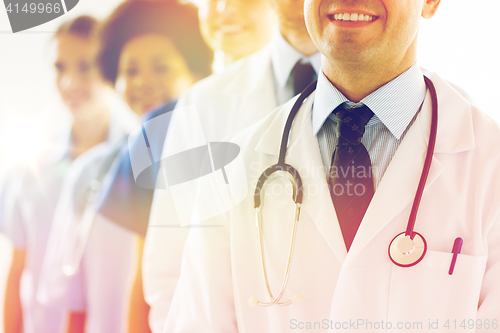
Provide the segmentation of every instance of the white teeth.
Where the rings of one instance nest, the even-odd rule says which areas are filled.
[[[334,20],[353,21],[351,22],[360,21],[372,21],[373,17],[369,15],[364,14],[352,13],[340,13],[338,14],[334,14]]]

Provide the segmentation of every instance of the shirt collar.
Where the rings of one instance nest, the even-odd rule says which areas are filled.
[[[316,73],[320,73],[321,63],[321,54],[318,52],[308,58],[302,54],[289,44],[284,38],[279,30],[276,30],[273,37],[271,53],[271,60],[275,77],[280,88],[284,89],[292,70],[297,62],[300,60],[305,63],[311,63]]]
[[[318,78],[317,88],[314,101],[312,121],[314,134],[318,133],[323,124],[333,111],[341,104],[345,102],[349,104],[363,104],[370,108],[378,119],[384,124],[395,138],[399,139],[402,135],[420,107],[425,97],[426,91],[425,83],[422,72],[416,63],[412,67],[394,79],[367,96],[358,103],[354,103],[348,100],[326,77],[322,71]]]

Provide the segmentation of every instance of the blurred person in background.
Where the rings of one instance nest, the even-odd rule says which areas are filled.
[[[206,141],[221,141],[225,138],[262,119],[274,109],[302,91],[310,83],[315,80],[320,69],[321,58],[306,29],[303,12],[304,1],[286,0],[271,0],[271,5],[278,17],[279,29],[275,29],[271,42],[260,50],[228,66],[225,70],[195,84],[180,97],[176,109],[180,110],[190,105],[196,107]],[[183,249],[189,228],[176,228],[172,226],[180,226],[180,220],[175,208],[172,191],[159,189],[155,192],[150,214],[150,221],[145,244],[143,262],[143,273],[145,296],[151,307],[150,323],[158,328],[154,332],[162,332],[164,322],[167,317],[179,274]],[[194,125],[184,121],[174,113],[165,144],[163,156],[168,156],[177,149],[178,143],[189,141],[191,135],[186,129],[193,131]],[[171,325],[175,325],[175,314],[172,319]]]
[[[237,60],[262,48],[271,39],[273,30],[276,26],[276,14],[267,0],[252,1],[242,0],[223,0],[219,1],[207,0],[193,1],[199,7],[198,12],[200,29],[204,40],[215,53],[220,52],[226,55],[224,58],[227,64]],[[142,235],[146,233],[153,192],[137,186],[131,166],[129,150],[125,149],[120,165],[115,171],[115,175],[111,182],[106,184],[108,188],[103,188],[97,201],[97,206],[100,213],[115,221],[120,221],[121,225]],[[160,130],[149,132],[147,139],[154,157],[161,154],[168,126],[162,126]],[[144,119],[150,120],[171,110],[175,105],[176,101],[166,104],[148,112]],[[149,189],[153,190],[158,170],[158,165],[148,173]],[[188,56],[206,64],[207,55],[198,51]],[[144,139],[141,134],[136,141],[129,140],[129,148],[139,150],[138,144]],[[198,72],[196,79],[202,78]],[[203,73],[205,77],[207,73],[205,69]],[[103,64],[103,68],[110,67]]]
[[[266,0],[250,1],[242,0],[203,0],[195,2],[199,8],[198,14],[202,35],[206,42],[219,56],[214,62],[214,69],[223,67],[231,62],[257,51],[269,42],[277,25],[276,15],[270,3]],[[160,163],[153,164],[147,171],[147,179],[136,180],[131,167],[131,158],[141,158],[136,156],[129,156],[135,151],[141,154],[141,143],[145,139],[141,133],[134,141],[129,138],[129,151],[125,146],[120,155],[122,160],[110,170],[108,180],[103,185],[96,203],[99,213],[111,220],[144,237],[147,229],[153,193]],[[162,115],[166,119],[163,126],[157,127],[151,122],[149,130],[145,127],[147,133],[147,140],[151,154],[158,161],[162,153],[170,115],[164,113],[170,111],[175,104],[171,103],[148,113],[144,119],[151,120]],[[155,332],[162,331],[165,314],[161,312],[150,312],[150,328]],[[199,52],[192,54],[202,61],[206,58],[204,54]],[[142,286],[139,274],[136,286]],[[154,297],[147,302],[155,303]],[[172,253],[168,256],[174,256],[181,255]]]
[[[214,51],[215,55],[214,63],[213,67],[215,72],[220,72],[227,65],[246,56],[259,50],[271,41],[272,35],[272,31],[276,28],[277,22],[276,14],[269,0],[192,0],[199,7],[199,18],[201,31],[205,40]]]
[[[23,332],[52,333],[72,331],[71,326],[82,318],[77,311],[72,318],[69,313],[57,307],[45,306],[39,303],[36,297],[43,256],[46,250],[50,228],[65,177],[77,161],[81,160],[89,149],[107,140],[114,140],[124,130],[112,120],[110,96],[111,89],[102,78],[95,63],[95,59],[98,49],[98,41],[95,36],[98,22],[90,16],[81,16],[60,26],[54,36],[56,51],[55,69],[57,73],[56,85],[61,98],[73,118],[70,128],[65,129],[43,154],[33,164],[17,166],[15,170],[8,172],[0,199],[0,230],[14,245],[13,258],[7,282],[4,311],[5,333]]]
[[[149,309],[144,300],[140,270],[144,233],[140,227],[145,228],[152,198],[152,190],[136,187],[131,170],[128,142],[124,140],[110,149],[93,150],[92,155],[78,172],[73,173],[64,191],[66,200],[58,207],[57,216],[51,234],[51,247],[45,256],[43,286],[41,296],[49,302],[58,302],[79,291],[84,295],[86,316],[83,330],[90,333],[135,332],[149,332],[147,320]],[[169,123],[168,112],[172,110],[179,95],[194,82],[210,74],[213,54],[201,36],[196,8],[190,5],[183,5],[173,1],[133,0],[122,3],[105,21],[101,30],[101,46],[98,61],[103,77],[112,84],[135,113],[142,117],[142,129],[150,119],[158,117],[163,121],[157,133],[162,139],[148,138],[163,143]],[[69,274],[62,274],[63,267],[67,267],[66,255],[68,251],[74,254]],[[82,289],[74,282],[80,275],[85,284]],[[110,193],[106,190],[112,183],[116,191]],[[161,148],[151,146],[160,155]],[[77,225],[88,225],[82,229],[78,229]],[[104,199],[108,204],[102,205]]]

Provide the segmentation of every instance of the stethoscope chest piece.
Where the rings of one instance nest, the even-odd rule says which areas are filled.
[[[390,244],[389,249],[389,256],[392,262],[396,265],[402,267],[410,267],[415,265],[419,263],[424,257],[426,253],[427,249],[427,244],[423,236],[416,232],[414,232],[414,236],[413,240],[408,236],[406,236],[406,232],[402,232],[393,238]]]

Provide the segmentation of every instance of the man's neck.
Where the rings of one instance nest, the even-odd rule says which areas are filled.
[[[400,75],[410,68],[414,63],[416,59],[411,59],[406,61],[402,61],[395,64],[394,62],[383,64],[369,64],[361,65],[358,63],[343,63],[332,61],[323,61],[323,70],[325,75],[336,88],[347,98],[351,101],[357,103],[370,94]]]
[[[280,31],[284,39],[293,47],[298,51],[305,56],[310,56],[318,52],[317,48],[312,41],[306,29],[305,25],[299,29],[296,28],[294,29],[287,27],[281,26]]]

